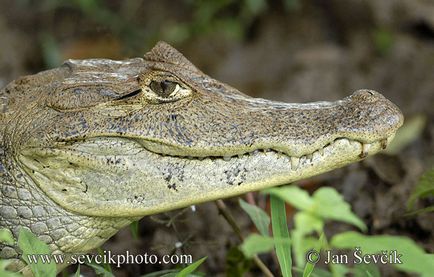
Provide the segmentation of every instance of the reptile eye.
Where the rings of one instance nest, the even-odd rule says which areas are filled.
[[[162,73],[158,72],[160,73],[146,74],[141,75],[137,78],[142,90],[143,95],[147,102],[155,104],[173,102],[189,96],[192,94],[192,89],[186,85],[180,80],[177,77],[167,73]]]
[[[166,98],[170,96],[179,86],[176,82],[168,81],[169,80],[164,80],[160,82],[155,81],[151,81],[151,82],[149,86],[152,90],[153,92],[162,97]]]

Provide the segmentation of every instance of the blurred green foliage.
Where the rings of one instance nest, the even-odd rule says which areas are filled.
[[[19,233],[18,240],[18,245],[22,252],[22,258],[27,264],[31,269],[35,277],[52,277],[56,276],[56,264],[53,262],[45,263],[41,262],[35,263],[29,260],[29,255],[39,254],[43,254],[48,255],[52,253],[48,245],[40,240],[30,231],[26,229],[22,228]]]
[[[246,258],[243,253],[237,246],[232,246],[227,253],[226,258],[225,272],[227,276],[244,276],[251,268],[253,263],[252,260]]]
[[[375,46],[376,50],[379,54],[384,56],[388,54],[393,45],[394,41],[393,33],[389,30],[384,28],[379,28],[374,31],[373,35],[373,39]]]
[[[365,225],[351,210],[350,206],[334,188],[322,187],[315,191],[312,196],[302,189],[294,185],[269,189],[264,192],[270,194],[272,200],[278,198],[282,202],[277,206],[272,203],[271,208],[273,227],[273,237],[266,234],[250,234],[239,247],[247,258],[252,257],[257,254],[271,251],[274,246],[278,255],[278,246],[282,246],[282,253],[290,255],[290,248],[294,254],[296,267],[292,267],[293,271],[303,272],[303,276],[345,276],[350,273],[354,276],[380,276],[376,262],[354,263],[353,268],[346,265],[329,263],[329,271],[315,267],[314,264],[306,263],[306,253],[315,249],[315,253],[319,253],[323,250],[340,249],[351,249],[355,251],[361,251],[359,255],[367,254],[372,255],[388,255],[394,251],[401,256],[402,263],[389,263],[399,270],[411,273],[417,273],[423,276],[432,276],[434,255],[427,254],[424,250],[408,237],[387,235],[369,236],[352,231],[338,233],[328,240],[324,232],[324,225],[331,220],[340,221],[354,225],[364,231],[368,230]],[[270,219],[265,213],[257,212],[258,208],[241,201],[243,208],[252,220],[258,230],[267,229],[270,225],[265,223]],[[291,237],[288,235],[282,236],[274,230],[287,230],[284,201],[298,210],[294,216],[294,227],[291,231]],[[285,261],[279,258],[279,265],[288,268],[285,272],[282,268],[283,275],[290,274],[292,263],[289,256],[289,260]],[[274,223],[280,218],[279,228],[275,228]],[[430,172],[423,179],[428,181]]]
[[[59,40],[69,34],[59,34],[60,30],[55,31],[56,26],[61,26],[63,20],[67,20],[67,15],[73,15],[77,23],[83,23],[87,30],[75,29],[74,38],[82,32],[98,32],[102,30],[111,34],[121,43],[125,56],[129,56],[146,51],[159,40],[164,40],[175,45],[199,37],[212,35],[229,40],[243,40],[248,34],[250,29],[257,20],[268,11],[271,4],[281,6],[286,12],[300,8],[300,0],[282,0],[278,1],[256,0],[196,0],[188,0],[178,1],[172,5],[167,5],[169,10],[158,8],[155,15],[149,19],[145,17],[147,9],[154,10],[157,1],[134,0],[114,1],[90,0],[74,0],[70,1],[52,0],[19,0],[18,4],[21,8],[34,10],[42,20],[36,31],[40,40],[40,46],[46,67],[58,66],[62,62],[59,47]]]
[[[414,209],[417,200],[432,198],[434,197],[434,166],[432,168],[426,171],[421,177],[418,183],[409,199],[406,206],[410,209]],[[434,211],[434,204],[425,208],[412,212],[412,214],[417,213],[425,213]]]

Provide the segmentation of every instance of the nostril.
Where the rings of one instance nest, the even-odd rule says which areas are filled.
[[[367,96],[374,96],[378,94],[376,91],[367,89],[361,89],[354,92],[354,95]]]
[[[375,91],[374,90],[362,89],[353,93],[353,95],[352,95],[356,101],[359,100],[363,102],[366,102],[371,103],[375,102],[381,98],[381,95]]]

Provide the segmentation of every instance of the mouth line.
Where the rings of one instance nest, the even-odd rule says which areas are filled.
[[[155,151],[143,145],[139,139],[135,138],[131,138],[121,137],[123,140],[127,140],[141,146],[138,147],[138,151],[147,151],[150,153],[163,157],[171,157],[185,160],[202,161],[207,159],[212,160],[222,160],[229,162],[233,159],[239,159],[247,157],[257,157],[262,154],[271,154],[288,158],[291,162],[291,164],[297,164],[301,161],[312,163],[316,160],[323,157],[329,152],[328,150],[333,149],[335,144],[345,144],[353,146],[358,149],[360,149],[359,158],[363,159],[367,157],[372,146],[379,144],[382,149],[385,149],[393,137],[392,135],[387,138],[367,143],[356,140],[343,137],[337,138],[330,142],[329,142],[322,147],[304,155],[296,156],[271,148],[258,148],[251,151],[240,153],[236,153],[225,155],[209,155],[205,156],[185,155],[181,155],[169,153],[164,153],[159,151]],[[115,139],[119,137],[103,136],[91,138],[94,139]],[[67,144],[71,143],[73,144],[83,142],[79,140],[62,141]],[[82,151],[94,156],[93,151]],[[110,157],[110,154],[106,155]]]
[[[293,156],[286,153],[282,151],[276,150],[272,148],[260,148],[250,151],[238,154],[226,155],[216,155],[202,156],[184,155],[168,154],[150,150],[143,146],[143,148],[152,153],[165,157],[172,157],[193,160],[216,159],[221,159],[229,162],[233,158],[240,158],[244,156],[254,156],[263,153],[265,154],[270,152],[278,155],[282,155],[292,159],[306,159],[311,160],[317,155],[323,156],[326,148],[331,147],[338,142],[342,142],[350,144],[356,144],[360,145],[361,149],[359,156],[360,158],[364,158],[368,156],[370,147],[376,143],[380,143],[382,150],[386,148],[390,138],[383,139],[369,143],[365,143],[357,140],[349,139],[344,137],[340,137],[335,139],[322,147],[313,151],[313,152],[299,156]]]
[[[77,201],[83,201],[89,193],[100,192],[103,186],[114,184],[120,195],[130,196],[134,193],[143,193],[150,204],[142,209],[138,208],[135,214],[140,215],[151,207],[152,211],[166,209],[167,204],[158,201],[161,189],[167,187],[169,191],[170,201],[166,202],[178,201],[179,206],[186,204],[192,197],[201,202],[232,196],[255,190],[259,190],[273,186],[285,184],[320,174],[359,160],[384,148],[393,136],[380,140],[373,141],[369,144],[345,138],[338,138],[309,154],[296,157],[271,149],[258,149],[234,156],[212,156],[202,157],[166,155],[150,152],[132,138],[99,136],[80,141],[70,141],[66,144],[53,147],[35,147],[20,154],[19,161],[25,171],[39,186],[47,190],[52,198],[60,201],[66,194],[75,196]],[[98,202],[91,202],[100,208],[109,201],[118,201],[110,194],[98,195]],[[208,189],[211,193],[203,194],[204,189]],[[68,209],[74,210],[75,206],[71,204]],[[136,208],[140,203],[131,202]],[[173,176],[173,183],[169,183]],[[212,179],[216,183],[209,183]]]

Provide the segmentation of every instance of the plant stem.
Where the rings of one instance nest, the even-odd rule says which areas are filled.
[[[219,212],[225,219],[229,224],[241,242],[244,241],[244,238],[239,227],[228,208],[226,206],[223,200],[216,200],[215,203],[219,211]],[[275,277],[272,273],[268,268],[260,259],[257,255],[253,255],[253,260],[258,267],[264,274],[265,276],[270,277]]]

